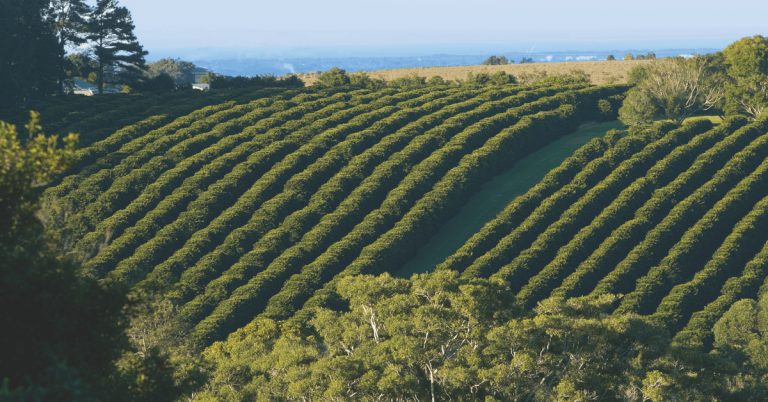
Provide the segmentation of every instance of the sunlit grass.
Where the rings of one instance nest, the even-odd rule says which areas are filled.
[[[472,235],[480,230],[485,223],[493,219],[515,198],[523,194],[542,180],[548,172],[558,166],[579,148],[594,138],[604,136],[606,132],[612,129],[623,129],[622,123],[618,121],[592,125],[556,141],[524,158],[507,171],[495,177],[480,190],[462,209],[456,217],[446,224],[438,234],[432,238],[428,244],[422,248],[416,256],[396,274],[402,277],[409,277],[415,273],[421,273],[433,270],[436,265],[442,262],[462,246]]]
[[[474,74],[483,73],[491,74],[501,70],[518,77],[522,74],[530,74],[543,71],[550,75],[557,75],[568,74],[575,70],[580,70],[589,75],[591,82],[597,85],[608,83],[626,83],[629,71],[635,66],[649,63],[651,61],[586,61],[570,62],[518,64],[504,65],[484,65],[441,67],[425,67],[381,70],[365,72],[372,78],[377,78],[389,81],[403,77],[417,75],[428,79],[436,75],[441,77],[445,80],[465,80],[469,71]],[[314,73],[303,74],[299,73],[299,77],[308,85],[313,84],[317,79],[318,74]]]

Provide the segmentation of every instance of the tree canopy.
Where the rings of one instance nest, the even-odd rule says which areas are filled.
[[[146,75],[150,78],[154,78],[162,74],[168,74],[178,86],[179,85],[189,82],[194,82],[195,78],[192,71],[196,66],[191,62],[169,59],[162,59],[156,62],[147,64],[147,68]]]
[[[608,315],[619,298],[612,295],[569,299],[555,298],[545,299],[531,313],[521,309],[506,284],[482,279],[465,279],[448,270],[401,279],[387,275],[346,277],[338,284],[338,292],[349,305],[346,311],[318,309],[308,331],[289,322],[258,319],[205,351],[205,357],[214,369],[209,387],[196,396],[202,401],[278,400],[397,401],[445,400],[466,401],[520,401],[609,400],[632,401],[707,400],[756,400],[765,395],[765,387],[754,377],[745,377],[719,348],[714,354],[672,346],[667,332],[638,315]],[[729,339],[717,347],[736,347],[741,339]]]
[[[509,60],[504,56],[497,56],[493,55],[495,56],[490,56],[489,58],[482,62],[482,65],[506,65],[511,64],[514,62]]]
[[[45,20],[45,14],[49,9],[49,0],[37,0],[19,1],[13,0],[0,0],[0,48],[2,52],[0,59],[0,75],[3,79],[3,94],[0,98],[0,109],[17,105],[25,101],[57,93],[60,87],[59,81],[61,73],[64,50],[57,39],[53,26]]]
[[[177,383],[173,376],[177,369],[164,356],[156,355],[141,357],[133,351],[125,330],[134,309],[125,290],[121,287],[107,288],[92,280],[80,277],[77,263],[58,254],[52,245],[59,234],[48,232],[38,217],[40,188],[75,162],[77,136],[73,133],[62,139],[43,135],[38,113],[32,112],[30,123],[26,127],[29,137],[24,141],[19,139],[15,126],[0,122],[0,304],[2,310],[0,340],[5,347],[0,349],[0,400],[46,400],[89,401],[93,400],[142,401],[172,400],[182,393],[187,379]]]
[[[637,86],[630,92],[619,112],[619,119],[626,125],[649,124],[655,115],[660,112],[677,124],[681,124],[684,119],[698,112],[711,109],[718,106],[724,98],[725,93],[722,86],[723,76],[710,62],[713,56],[698,56],[689,58],[678,57],[654,60],[646,67],[631,72],[630,79],[638,80]]]
[[[330,70],[323,73],[319,76],[316,85],[326,87],[333,87],[347,85],[351,83],[350,79],[345,70],[335,67]]]
[[[63,94],[71,85],[71,77],[77,77],[94,82],[101,92],[104,83],[134,83],[141,80],[141,72],[144,68],[144,53],[133,32],[134,27],[128,10],[124,7],[119,7],[116,0],[99,0],[94,8],[88,7],[83,0],[32,0],[26,1],[0,0],[0,7],[4,11],[0,16],[0,43],[4,57],[0,59],[0,74],[4,79],[3,97],[0,101],[0,108],[15,106],[29,100],[55,94]],[[72,49],[87,44],[88,50],[79,56],[67,55],[65,49]]]
[[[50,2],[49,8],[45,13],[45,18],[52,28],[56,35],[60,48],[65,49],[69,46],[77,46],[86,43],[87,20],[91,10],[83,0],[54,0]],[[71,59],[65,57],[65,53],[63,52],[59,55],[62,59],[58,66],[59,70],[58,80],[60,85],[59,92],[64,94],[65,86],[69,86],[67,71],[73,67],[69,62]]]
[[[725,107],[726,113],[731,114],[743,113],[755,118],[763,112],[768,105],[768,38],[758,35],[752,37],[746,37],[728,46],[723,52],[727,65],[727,74],[732,79],[725,83],[727,98]]]
[[[116,0],[99,0],[89,16],[88,32],[86,39],[91,43],[92,50],[98,63],[96,85],[102,94],[104,84],[113,83],[134,83],[140,80],[146,67],[144,57],[148,52],[144,51],[133,32],[134,27],[130,13],[125,7],[118,6]]]

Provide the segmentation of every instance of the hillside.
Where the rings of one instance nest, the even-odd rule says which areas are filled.
[[[657,123],[653,131],[641,136],[629,136],[616,141],[595,140],[583,147],[523,196],[517,198],[436,269],[461,271],[464,277],[492,277],[509,283],[521,302],[529,307],[549,296],[571,297],[612,293],[625,295],[615,312],[644,314],[676,335],[676,339],[697,342],[712,341],[712,326],[733,303],[743,298],[755,298],[766,274],[766,233],[762,228],[767,218],[768,190],[763,184],[766,178],[768,135],[768,119],[764,117],[748,124],[744,118],[729,119],[713,129],[709,120],[696,120],[676,129],[667,123]]]
[[[424,77],[428,79],[434,76],[439,76],[446,80],[465,80],[469,71],[473,74],[483,73],[492,74],[498,71],[503,71],[519,79],[524,75],[539,74],[544,71],[548,75],[562,75],[571,73],[576,70],[580,70],[589,75],[592,84],[599,85],[609,83],[621,84],[627,82],[628,74],[633,67],[651,62],[646,60],[620,61],[589,61],[523,64],[495,65],[479,65],[448,67],[427,67],[369,71],[365,73],[371,77],[390,81],[400,78],[414,75]],[[318,73],[299,73],[298,76],[308,85],[314,84],[317,80]]]
[[[70,111],[55,132],[79,129],[90,139],[87,122],[113,115],[123,118],[105,126],[94,125],[105,139],[87,143],[80,151],[80,166],[45,191],[44,211],[49,227],[65,231],[60,247],[84,262],[83,274],[107,283],[123,283],[149,289],[164,286],[167,296],[179,306],[180,317],[192,326],[190,341],[199,348],[224,338],[256,317],[283,318],[305,319],[312,305],[334,302],[329,292],[338,277],[360,272],[377,273],[393,270],[405,261],[487,181],[537,149],[573,131],[583,122],[613,118],[626,86],[591,87],[580,84],[562,87],[509,85],[477,87],[431,86],[405,91],[390,89],[374,91],[343,87],[319,91],[312,89],[214,92],[216,97],[168,98],[166,116],[152,116],[147,104],[106,99],[94,116]]]
[[[50,134],[78,131],[83,139],[77,168],[49,186],[44,195],[44,216],[49,227],[64,231],[59,248],[84,262],[83,274],[107,283],[123,283],[148,289],[164,288],[165,296],[179,306],[180,317],[192,327],[190,341],[199,348],[220,340],[257,317],[306,322],[316,306],[339,307],[334,283],[347,275],[420,272],[431,269],[460,271],[464,277],[498,278],[509,284],[527,308],[546,297],[612,293],[626,294],[617,311],[649,315],[674,332],[709,340],[711,324],[738,298],[754,296],[763,279],[762,234],[754,229],[762,223],[762,161],[765,118],[749,124],[738,117],[713,128],[709,119],[692,119],[678,129],[668,122],[657,122],[652,130],[621,138],[616,132],[600,138],[615,121],[569,136],[583,122],[613,119],[626,86],[539,86],[427,86],[411,90],[354,88],[246,89],[202,93],[84,98],[43,103]],[[462,236],[449,236],[450,247],[436,253],[430,239],[461,212],[454,224]],[[545,160],[532,181],[524,170]],[[4,114],[7,121],[22,120],[22,110]],[[509,186],[499,198],[493,186]]]
[[[223,90],[198,92],[53,98],[27,106],[42,109],[48,134],[82,133],[76,166],[45,187],[40,215],[58,242],[58,252],[82,264],[79,273],[108,288],[129,287],[166,317],[140,315],[127,331],[148,331],[150,337],[171,335],[164,345],[175,357],[215,364],[217,388],[202,399],[218,401],[229,365],[248,360],[251,347],[264,363],[285,339],[300,339],[320,363],[325,346],[316,343],[312,330],[332,339],[331,326],[361,293],[396,298],[405,288],[378,289],[380,282],[397,287],[414,284],[414,300],[421,300],[426,286],[449,286],[459,308],[465,301],[462,291],[477,290],[472,296],[511,304],[498,310],[515,315],[516,319],[493,318],[495,329],[554,313],[541,306],[570,309],[582,303],[604,323],[641,321],[655,328],[675,354],[712,344],[716,324],[737,301],[765,293],[768,195],[765,185],[768,119],[694,117],[679,126],[667,120],[625,131],[616,117],[628,85],[593,86],[565,76],[528,85],[422,85],[368,89],[355,86]],[[2,120],[24,122],[25,109],[1,111]],[[243,380],[265,393],[257,377],[247,374]],[[435,270],[434,274],[401,279],[415,273]],[[350,291],[350,283],[368,290]]]
[[[494,219],[512,200],[524,194],[538,183],[553,169],[557,167],[583,145],[593,139],[603,137],[609,130],[623,128],[618,120],[599,124],[587,124],[576,132],[563,137],[532,153],[518,162],[511,168],[490,180],[472,197],[456,216],[449,222],[396,274],[401,277],[408,278],[415,273],[429,272],[457,250],[486,223]]]

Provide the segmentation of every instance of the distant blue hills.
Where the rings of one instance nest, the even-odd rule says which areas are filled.
[[[192,49],[165,49],[151,50],[146,60],[150,62],[165,58],[175,58],[192,62],[197,66],[207,68],[217,73],[231,76],[278,75],[301,72],[326,71],[337,66],[349,72],[404,68],[477,65],[492,55],[503,56],[517,63],[524,57],[533,59],[535,63],[593,60],[604,60],[609,54],[620,60],[627,52],[635,55],[653,52],[659,57],[714,53],[728,46],[727,42],[705,41],[682,43],[668,41],[656,43],[603,43],[525,44],[433,45],[308,47],[239,49],[196,48]],[[568,50],[574,48],[598,50]]]

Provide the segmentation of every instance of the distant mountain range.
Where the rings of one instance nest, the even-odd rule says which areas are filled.
[[[627,52],[635,55],[653,52],[659,57],[713,53],[721,50],[728,45],[713,42],[689,43],[684,47],[682,43],[665,42],[661,43],[629,43],[615,44],[615,49],[604,43],[564,44],[545,44],[541,46],[534,44],[498,45],[448,45],[352,47],[306,47],[284,48],[232,49],[201,48],[197,49],[165,49],[151,50],[147,58],[149,62],[169,57],[189,61],[220,74],[235,76],[249,76],[270,74],[277,75],[302,72],[326,71],[334,67],[339,67],[349,72],[404,68],[446,66],[477,65],[492,55],[503,56],[518,63],[523,57],[530,58],[536,63],[593,60],[604,60],[609,54],[620,60]],[[584,49],[599,49],[592,51],[582,51],[566,50],[578,47]]]

